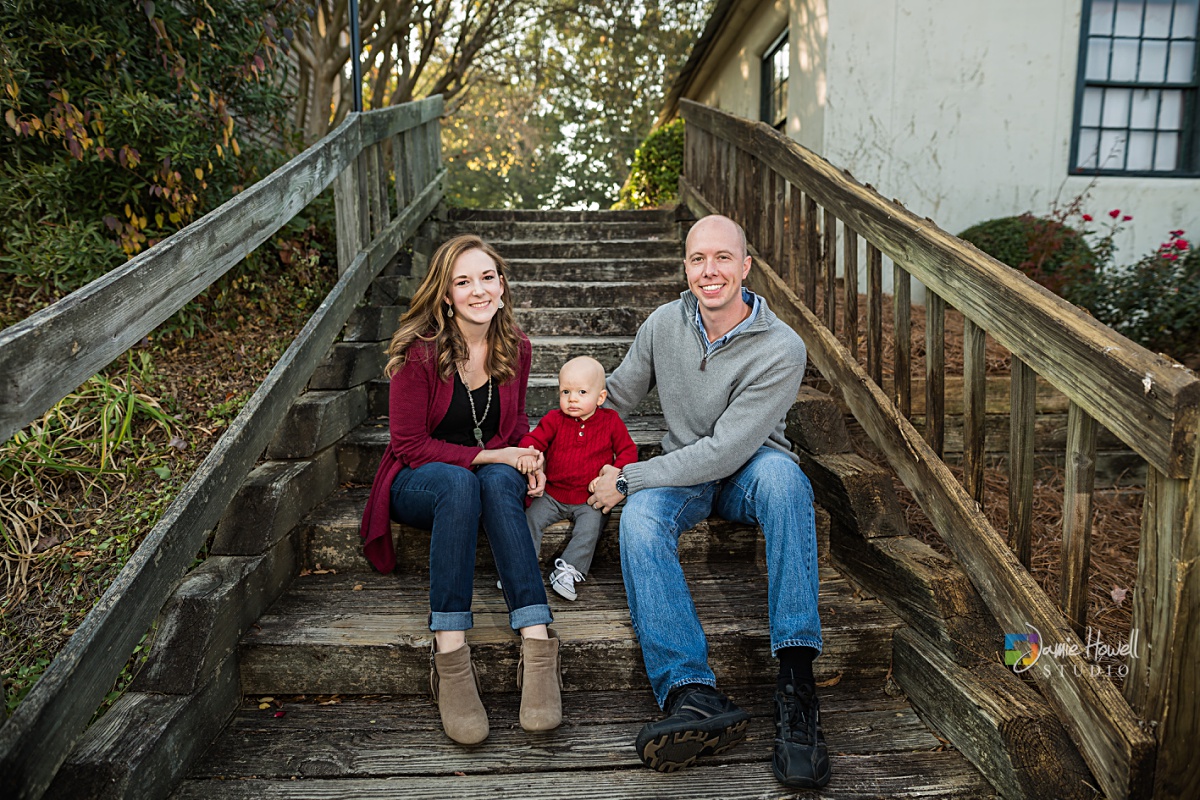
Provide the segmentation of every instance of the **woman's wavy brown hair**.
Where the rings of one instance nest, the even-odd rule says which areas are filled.
[[[384,373],[389,379],[397,373],[405,363],[409,348],[417,342],[432,342],[435,348],[440,376],[447,381],[453,378],[457,363],[468,359],[468,348],[459,328],[446,313],[445,297],[450,291],[455,265],[460,256],[472,250],[479,250],[491,258],[502,281],[504,307],[497,309],[487,333],[488,355],[485,367],[493,379],[502,384],[516,376],[519,357],[520,333],[513,316],[506,262],[492,246],[476,235],[460,235],[445,242],[433,255],[428,273],[414,294],[409,309],[403,316],[388,348],[389,359]]]

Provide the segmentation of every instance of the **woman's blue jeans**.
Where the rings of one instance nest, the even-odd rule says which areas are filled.
[[[525,514],[526,479],[514,468],[505,464],[486,464],[473,470],[436,461],[416,468],[402,468],[391,486],[390,505],[392,520],[430,531],[430,630],[466,631],[474,626],[471,607],[478,532],[481,520],[503,585],[512,630],[552,621],[537,557],[533,550]]]
[[[764,533],[768,571],[768,606],[772,653],[789,646],[823,647],[817,603],[818,574],[813,494],[809,480],[787,454],[762,446],[748,462],[728,478],[688,487],[663,487],[640,490],[629,497],[620,517],[621,562],[631,617],[654,694],[661,707],[672,689],[691,682],[716,686],[715,676],[708,664],[708,645],[677,555],[678,537],[714,512],[724,519],[760,526]]]

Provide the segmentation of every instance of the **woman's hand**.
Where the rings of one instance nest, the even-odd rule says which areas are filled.
[[[518,462],[522,457],[532,457],[536,459],[534,469],[541,469],[544,463],[542,455],[536,448],[528,447],[524,448],[514,446],[493,450],[484,450],[479,453],[472,462],[473,465],[480,465],[492,463],[500,463],[507,464],[516,469],[520,469]]]
[[[546,477],[544,471],[540,468],[527,475],[529,488],[526,494],[531,497],[538,497],[544,494],[546,482]]]

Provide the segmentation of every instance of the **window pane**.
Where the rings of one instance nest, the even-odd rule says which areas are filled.
[[[1195,41],[1173,41],[1170,46],[1170,55],[1167,78],[1168,82],[1190,82],[1193,76],[1195,51]]]
[[[1077,165],[1082,168],[1095,168],[1097,163],[1097,151],[1099,139],[1098,131],[1093,129],[1086,129],[1080,131]]]
[[[1094,80],[1105,80],[1108,76],[1108,66],[1111,43],[1109,39],[1094,39],[1089,39],[1086,72],[1086,78]]]
[[[1149,40],[1142,43],[1141,61],[1137,78],[1138,82],[1147,82],[1158,83],[1163,81],[1166,75],[1167,43],[1163,41],[1157,41]]]
[[[1130,127],[1141,129],[1152,129],[1156,128],[1160,90],[1132,90],[1132,110],[1130,120]]]
[[[1096,87],[1089,87],[1085,89],[1083,99],[1081,111],[1081,125],[1089,127],[1099,127],[1100,121],[1100,112],[1101,100],[1104,90]]]
[[[1113,0],[1097,0],[1092,4],[1089,30],[1090,34],[1111,35],[1112,30]]]
[[[1200,0],[1177,0],[1175,7],[1175,14],[1172,35],[1179,38],[1196,36],[1196,28],[1197,8]]]
[[[1154,169],[1161,171],[1172,171],[1178,169],[1179,133],[1159,133],[1158,138]]]
[[[1101,169],[1121,170],[1125,168],[1125,153],[1126,135],[1125,131],[1101,130],[1098,154]]]
[[[1105,93],[1102,124],[1106,127],[1113,128],[1119,127],[1124,129],[1128,124],[1132,89],[1106,89]]]
[[[1139,171],[1151,170],[1153,162],[1153,151],[1156,134],[1144,131],[1142,132],[1132,132],[1129,139],[1127,169]]]
[[[1144,28],[1144,37],[1159,37],[1166,38],[1170,33],[1172,10],[1172,0],[1148,0],[1146,6]]]
[[[1118,0],[1114,34],[1118,36],[1128,36],[1137,37],[1141,35],[1141,28],[1143,5],[1142,0]]]
[[[1132,81],[1137,79],[1139,42],[1133,39],[1115,39],[1113,43],[1113,52],[1111,66],[1111,79],[1119,81]]]
[[[1181,129],[1184,93],[1179,90],[1164,90],[1162,94],[1162,100],[1160,114],[1157,127],[1161,130],[1177,130]]]

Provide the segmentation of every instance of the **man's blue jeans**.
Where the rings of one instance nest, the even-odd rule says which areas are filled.
[[[748,462],[728,478],[693,486],[644,489],[629,497],[620,518],[620,545],[622,569],[632,621],[642,649],[646,670],[659,706],[664,706],[668,693],[675,687],[695,682],[715,686],[715,677],[707,661],[707,643],[677,555],[678,537],[714,512],[724,519],[760,526],[764,532],[768,573],[768,603],[772,653],[789,646],[823,647],[817,606],[818,574],[813,494],[809,480],[787,454],[762,446]]]
[[[552,621],[537,557],[534,553],[525,514],[526,479],[514,468],[505,464],[487,464],[473,470],[436,461],[417,468],[402,468],[391,486],[390,507],[392,520],[430,531],[430,630],[467,630],[473,627],[471,608],[477,538],[481,519],[501,580],[513,630]]]

